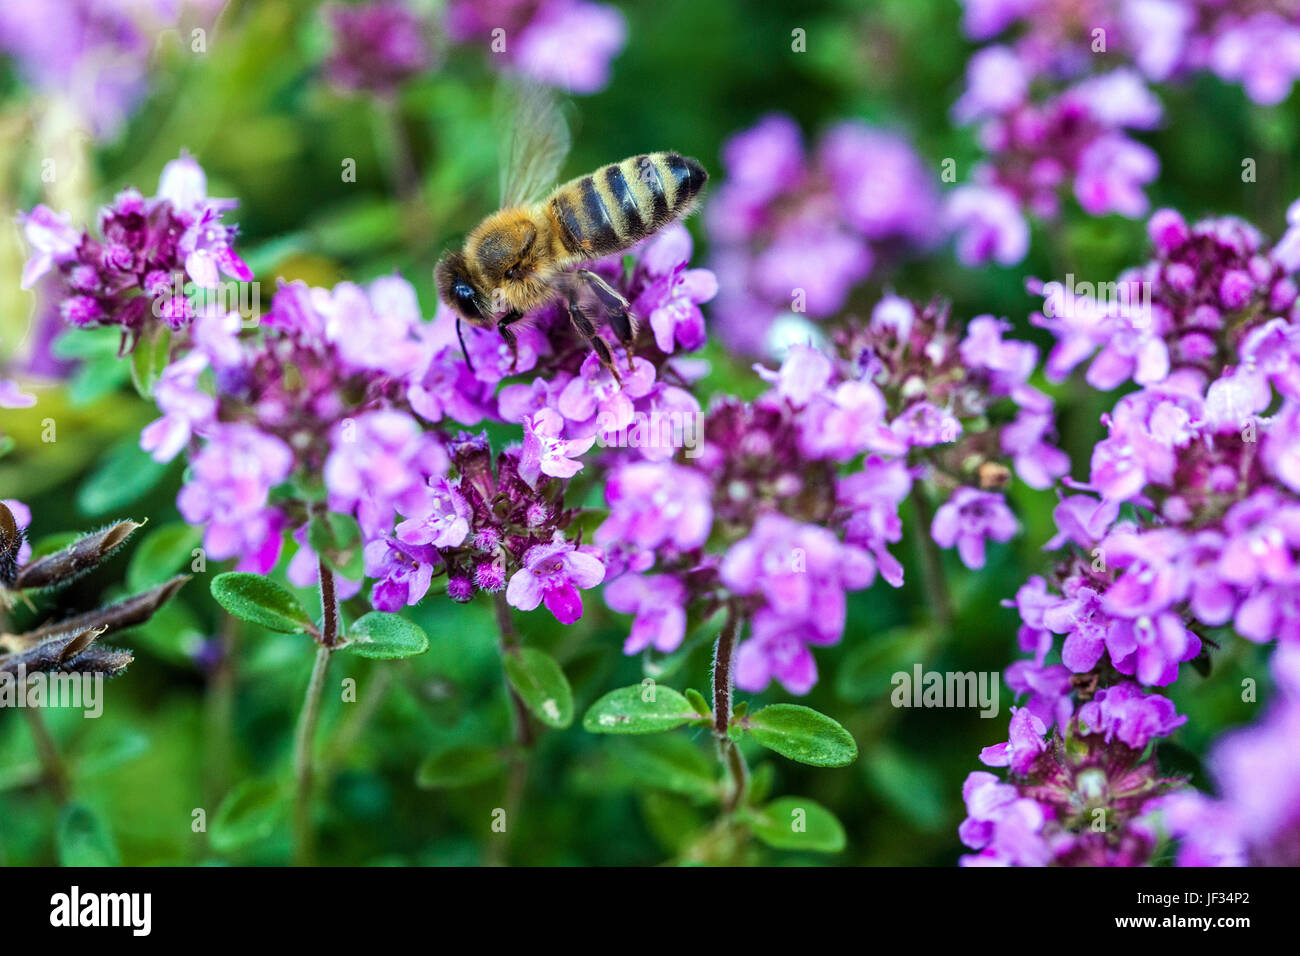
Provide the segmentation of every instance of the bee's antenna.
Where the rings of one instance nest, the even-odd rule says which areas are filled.
[[[462,331],[462,320],[459,314],[457,314],[456,321],[456,333],[466,364],[472,374],[476,374],[470,355],[464,341]]]

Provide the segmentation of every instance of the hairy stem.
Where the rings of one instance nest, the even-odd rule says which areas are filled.
[[[731,781],[730,790],[724,804],[724,811],[728,814],[734,813],[743,803],[748,777],[746,763],[736,743],[728,734],[733,713],[732,702],[732,664],[739,624],[734,608],[729,608],[723,627],[715,646],[712,681],[714,722],[713,730],[719,756]]]
[[[512,703],[516,740],[522,748],[530,748],[534,742],[534,735],[529,719],[527,707],[512,686],[506,681],[506,688]],[[519,647],[518,635],[514,628],[509,606],[505,600],[503,593],[496,593],[494,597],[494,604],[501,641],[502,654],[515,650]]]
[[[294,816],[296,840],[296,864],[303,866],[312,865],[314,854],[314,831],[311,818],[311,808],[314,773],[314,740],[319,719],[321,700],[332,649],[328,646],[319,646],[297,726],[294,758],[296,789]]]
[[[526,790],[530,752],[536,741],[527,707],[509,682],[505,680],[507,694],[511,703],[512,721],[516,746],[511,754],[507,774],[505,801],[505,813],[506,829],[499,839],[490,844],[487,861],[489,865],[504,866],[508,863],[510,838]],[[519,647],[519,640],[503,592],[494,595],[494,606],[501,639],[501,650],[503,656]]]
[[[339,612],[333,571],[323,557],[318,557],[319,584],[322,608],[322,625],[321,644],[332,650],[338,646],[340,634]]]
[[[403,662],[379,662],[388,665],[373,669],[370,683],[365,696],[352,711],[351,716],[335,734],[333,743],[329,750],[329,762],[331,769],[343,760],[362,735],[366,727],[378,711],[396,675]]]
[[[39,709],[28,707],[23,709],[27,717],[33,737],[44,780],[50,788],[57,802],[61,805],[66,804],[70,798],[71,790],[70,776],[60,755],[56,742],[51,734]]]
[[[916,540],[925,591],[944,635],[951,633],[954,620],[953,606],[942,567],[941,553],[931,534],[931,527],[935,516],[924,488],[916,487],[912,496],[917,519]]]
[[[221,795],[228,791],[232,755],[236,678],[236,658],[238,651],[238,619],[225,614],[220,632],[220,660],[209,679],[205,697],[205,714],[207,754],[207,791],[213,806],[219,803]]]
[[[394,98],[381,98],[379,108],[382,113],[390,154],[389,159],[395,187],[400,198],[411,199],[419,195],[421,183],[410,140],[407,134],[399,105]]]

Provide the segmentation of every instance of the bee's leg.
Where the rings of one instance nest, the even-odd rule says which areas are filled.
[[[512,310],[498,321],[497,329],[503,339],[511,349],[512,359],[510,369],[512,373],[516,371],[518,360],[518,349],[517,340],[513,330],[509,326],[521,319],[524,314],[516,310]]]
[[[580,270],[576,273],[587,285],[600,303],[607,311],[609,322],[628,354],[629,365],[634,354],[638,325],[630,310],[629,301],[597,274],[588,270]]]
[[[575,328],[590,344],[602,365],[609,371],[616,381],[621,385],[621,377],[613,361],[613,357],[605,340],[600,337],[591,321],[576,302],[568,301],[568,310],[570,319]]]
[[[463,337],[461,316],[457,315],[456,320],[456,332],[465,362],[472,375],[476,374],[473,363]]]

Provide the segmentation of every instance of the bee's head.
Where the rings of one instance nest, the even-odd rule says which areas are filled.
[[[435,266],[435,280],[441,298],[458,315],[475,326],[489,328],[492,324],[492,313],[486,297],[477,290],[470,277],[464,257],[461,253],[452,252],[444,255]]]

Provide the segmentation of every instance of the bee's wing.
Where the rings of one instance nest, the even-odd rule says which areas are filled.
[[[503,78],[497,92],[496,119],[501,147],[501,177],[500,184],[502,209],[537,201],[553,184],[570,146],[569,129],[559,104],[551,90],[543,86],[514,78]]]

